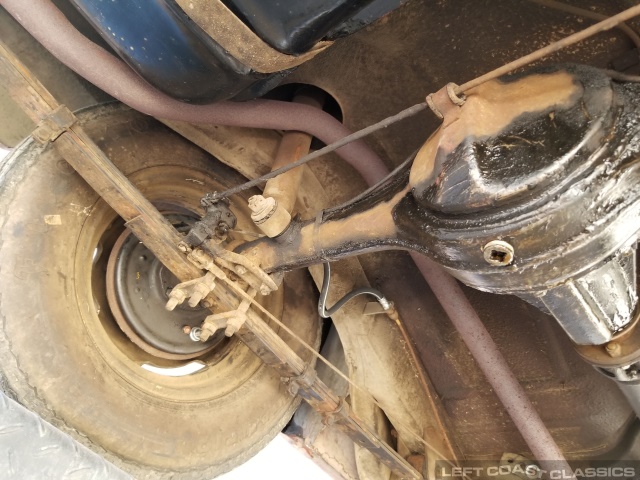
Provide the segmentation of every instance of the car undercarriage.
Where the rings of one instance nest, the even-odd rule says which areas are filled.
[[[640,7],[629,1],[357,1],[151,0],[145,4],[131,0],[0,0],[0,143],[13,149],[0,166],[0,382],[4,393],[135,478],[209,479],[246,462],[282,430],[339,478],[637,478],[640,467],[640,355],[636,255],[640,216],[640,100]]]

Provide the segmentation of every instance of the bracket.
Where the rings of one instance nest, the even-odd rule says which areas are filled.
[[[196,279],[181,283],[172,289],[169,295],[169,299],[165,308],[170,311],[174,310],[177,306],[181,304],[189,297],[188,305],[195,308],[215,287],[216,283],[216,277],[212,272],[207,272],[204,276]]]
[[[202,325],[202,331],[200,335],[200,340],[204,342],[214,334],[219,329],[225,328],[225,336],[230,337],[241,329],[247,319],[247,313],[252,303],[244,297],[237,309],[212,315],[206,317]],[[247,293],[252,299],[257,294],[256,290],[250,287]]]
[[[315,369],[311,366],[307,365],[302,374],[295,376],[286,378],[282,378],[283,383],[287,384],[289,392],[294,396],[297,395],[301,388],[311,388],[314,383],[317,379],[317,373]]]
[[[55,141],[59,136],[70,128],[77,120],[74,114],[64,105],[61,105],[48,115],[44,117],[32,134],[32,136],[38,143],[43,144]]]

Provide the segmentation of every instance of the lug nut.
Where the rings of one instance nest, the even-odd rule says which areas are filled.
[[[238,327],[234,325],[229,324],[226,328],[225,331],[225,336],[230,337],[238,331]]]
[[[170,294],[169,299],[165,306],[166,310],[171,311],[173,310],[185,300],[186,294],[181,290],[173,290]]]
[[[183,333],[188,334],[190,334],[191,333],[192,327],[188,325],[184,325],[182,328]]]
[[[197,341],[204,342],[206,342],[215,332],[207,328],[203,328],[195,327],[190,335],[192,339],[197,338]],[[196,331],[197,329],[197,335],[194,335],[194,331]]]
[[[211,308],[213,304],[208,300],[207,301],[206,299],[201,302],[201,306],[204,308]]]

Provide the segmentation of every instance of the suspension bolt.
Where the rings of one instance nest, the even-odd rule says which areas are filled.
[[[605,347],[605,349],[608,355],[614,358],[618,357],[621,355],[622,351],[621,346],[618,342],[612,341],[608,343],[607,343]]]
[[[169,300],[165,306],[166,310],[172,311],[186,299],[186,295],[184,291],[180,290],[172,290],[169,296]]]
[[[508,266],[513,262],[514,256],[514,250],[513,246],[506,242],[501,240],[493,240],[485,245],[483,248],[483,255],[486,262],[493,266]]]

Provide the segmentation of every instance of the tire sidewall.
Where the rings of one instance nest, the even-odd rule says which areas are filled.
[[[209,478],[232,468],[257,452],[285,426],[299,402],[289,396],[276,374],[238,342],[222,360],[203,375],[209,376],[191,397],[179,379],[157,378],[141,371],[139,383],[113,365],[127,360],[104,347],[96,322],[98,309],[109,308],[87,300],[87,278],[78,274],[77,258],[92,255],[78,239],[91,226],[92,216],[102,201],[50,146],[42,147],[27,139],[0,168],[0,312],[0,360],[7,385],[22,403],[139,478]],[[92,108],[79,116],[85,130],[124,173],[135,178],[140,171],[168,164],[193,169],[229,184],[238,181],[238,175],[157,122],[116,104]],[[283,322],[296,328],[303,339],[314,346],[319,342],[319,322],[294,322],[302,310],[314,317],[313,290],[300,271],[285,283]],[[243,378],[232,390],[223,387],[233,379],[237,371]],[[222,385],[207,395],[206,384],[218,380]],[[304,359],[311,360],[297,345],[292,345]],[[137,185],[144,193],[145,184]]]

